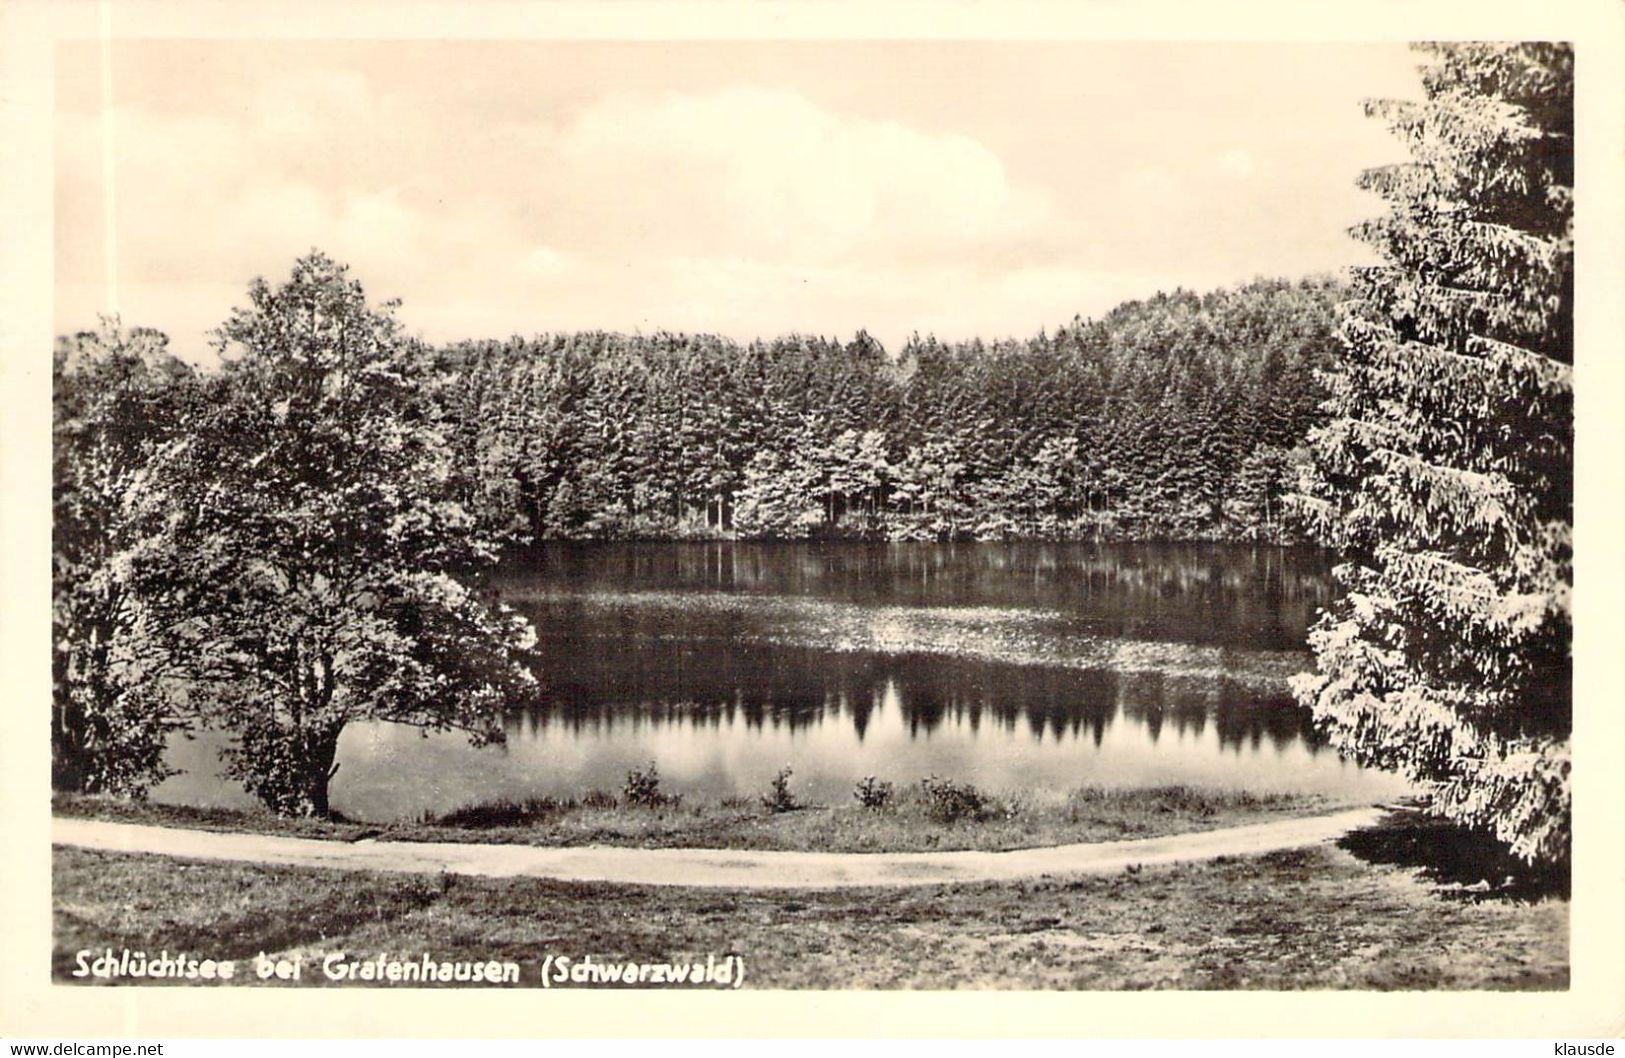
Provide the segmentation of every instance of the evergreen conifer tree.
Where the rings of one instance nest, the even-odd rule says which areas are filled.
[[[1572,51],[1565,44],[1428,44],[1421,101],[1368,103],[1410,147],[1412,162],[1368,171],[1360,182],[1386,199],[1390,213],[1355,229],[1386,261],[1361,273],[1342,325],[1343,357],[1330,376],[1333,419],[1313,436],[1314,462],[1299,503],[1324,541],[1343,550],[1342,598],[1325,612],[1310,638],[1319,669],[1294,684],[1338,748],[1365,762],[1395,767],[1430,787],[1436,813],[1494,833],[1526,860],[1562,861],[1568,856],[1572,498]]]

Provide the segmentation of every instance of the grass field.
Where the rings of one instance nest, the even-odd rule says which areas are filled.
[[[56,850],[54,974],[67,982],[79,949],[181,950],[225,959],[298,952],[306,962],[301,984],[321,984],[320,953],[343,951],[352,956],[516,961],[522,986],[538,986],[547,956],[644,961],[738,955],[745,961],[747,987],[773,988],[1364,989],[1564,989],[1568,976],[1568,903],[1559,880],[1509,877],[1503,862],[1447,829],[1410,816],[1331,846],[1073,880],[810,892],[713,890],[395,875],[178,861],[151,856]]]

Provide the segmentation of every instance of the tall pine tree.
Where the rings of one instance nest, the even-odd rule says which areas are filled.
[[[1355,230],[1386,262],[1360,273],[1342,325],[1343,357],[1331,375],[1333,419],[1313,436],[1314,461],[1300,501],[1324,541],[1344,551],[1338,575],[1345,592],[1311,633],[1318,668],[1294,684],[1338,748],[1363,761],[1399,768],[1431,789],[1434,812],[1495,834],[1527,860],[1564,861],[1568,856],[1572,546],[1572,51],[1563,44],[1426,44],[1422,101],[1368,103],[1409,146],[1411,162],[1365,172],[1360,184],[1384,197],[1391,212]]]

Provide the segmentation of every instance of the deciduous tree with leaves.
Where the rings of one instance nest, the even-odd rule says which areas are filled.
[[[1369,104],[1410,147],[1412,161],[1366,172],[1361,183],[1388,201],[1390,213],[1356,230],[1386,261],[1361,273],[1342,325],[1343,356],[1331,376],[1333,419],[1313,436],[1314,462],[1300,504],[1323,539],[1347,555],[1337,574],[1346,592],[1311,633],[1318,671],[1298,678],[1295,688],[1340,749],[1366,762],[1398,768],[1431,788],[1436,813],[1494,833],[1528,861],[1563,862],[1569,846],[1572,463],[1572,52],[1565,44],[1426,45],[1422,101]]]
[[[175,601],[192,618],[179,625],[207,721],[235,735],[227,769],[268,805],[283,814],[327,815],[339,736],[352,721],[384,720],[430,729],[461,729],[478,743],[501,738],[501,710],[527,693],[534,679],[517,657],[534,639],[523,618],[480,597],[474,578],[495,559],[495,548],[458,500],[450,447],[434,401],[431,363],[425,351],[401,333],[390,304],[373,308],[344,267],[317,252],[298,261],[288,281],[275,289],[259,279],[249,289],[249,307],[237,309],[217,334],[224,367],[218,389],[170,474],[169,490],[184,513],[169,543],[181,592]]]
[[[141,795],[166,773],[162,760],[167,735],[183,726],[166,682],[172,670],[157,601],[166,587],[153,571],[162,557],[153,546],[165,514],[160,496],[152,487],[155,461],[177,439],[188,398],[195,390],[192,371],[168,352],[166,338],[156,330],[126,329],[108,320],[101,329],[59,339],[53,358],[53,786],[63,790]]]

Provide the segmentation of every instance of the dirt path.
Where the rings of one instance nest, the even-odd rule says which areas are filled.
[[[225,833],[58,817],[52,819],[52,843],[104,851],[150,853],[191,859],[244,861],[310,867],[498,877],[528,876],[562,880],[734,888],[830,888],[852,886],[897,886],[1110,873],[1130,867],[1263,853],[1321,843],[1376,822],[1385,810],[1373,807],[1167,837],[991,852],[849,853],[691,849],[649,849],[597,846],[563,848],[465,843],[346,842],[245,833]]]

